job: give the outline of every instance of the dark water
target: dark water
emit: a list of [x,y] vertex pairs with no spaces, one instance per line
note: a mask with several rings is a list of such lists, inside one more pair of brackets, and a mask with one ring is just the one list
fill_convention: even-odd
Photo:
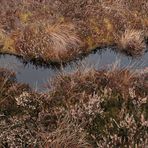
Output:
[[[12,70],[16,72],[17,81],[29,84],[32,88],[38,91],[41,91],[46,90],[45,85],[49,79],[50,79],[57,75],[60,71],[60,69],[59,68],[47,67],[38,67],[30,63],[29,63],[26,65],[23,64],[19,59],[14,56],[6,55],[1,55],[0,58],[0,67],[4,67],[10,70]],[[74,63],[70,63],[62,68],[65,72],[69,72],[75,69],[77,64],[81,63],[87,67],[94,67],[98,69],[110,66],[114,63],[118,61],[121,67],[131,66],[134,68],[139,68],[148,67],[148,52],[143,56],[139,58],[133,59],[133,58],[122,55],[119,53],[114,53],[116,52],[107,48],[100,51],[99,49],[96,53],[92,53],[86,57],[80,60],[78,60]]]

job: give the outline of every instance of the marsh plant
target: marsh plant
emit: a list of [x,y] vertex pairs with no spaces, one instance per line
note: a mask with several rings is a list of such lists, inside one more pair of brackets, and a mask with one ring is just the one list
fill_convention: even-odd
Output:
[[146,45],[144,39],[144,33],[141,31],[131,29],[127,29],[122,35],[120,40],[119,41],[119,46],[121,49],[121,51],[125,52],[130,55],[137,56],[141,55],[142,53],[143,55],[146,48]]
[[72,147],[79,148],[91,148],[92,146],[88,143],[86,138],[87,136],[84,130],[85,129],[82,129],[80,124],[78,124],[77,120],[71,118],[69,114],[68,114],[59,122],[58,127],[56,130],[48,135],[46,142],[47,147],[52,148],[62,148],[60,147],[68,148]]
[[[67,73],[63,71],[47,83],[47,92],[41,93],[34,91],[26,84],[17,81],[15,73],[6,69],[0,68],[0,147],[5,148],[12,148],[16,147],[20,148],[29,147],[43,148],[88,148],[105,147],[109,148],[120,147],[146,147],[148,143],[148,69],[142,70],[133,70],[129,68],[120,68],[115,66],[98,70],[94,68],[87,69],[85,68],[79,68],[71,72]],[[148,4],[147,0],[128,0],[105,0],[101,1],[91,0],[72,0],[68,1],[64,0],[38,0],[34,1],[30,0],[0,0],[0,53],[20,56],[27,61],[34,59],[48,63],[53,62],[61,64],[87,54],[97,47],[114,46],[118,51],[134,57],[141,56],[145,51],[147,46],[145,41],[148,37]]]
[[32,59],[41,59],[46,62],[66,62],[88,53],[95,49],[96,47],[100,47],[116,45],[117,51],[121,51],[129,55],[134,56],[139,56],[143,54],[145,50],[145,40],[148,36],[148,15],[147,8],[148,10],[147,0],[138,1],[132,0],[128,1],[124,0],[110,0],[99,1],[93,0],[89,1],[85,0],[57,1],[49,0],[41,1],[19,0],[21,1],[11,0],[1,0],[0,3],[0,30],[4,31],[0,32],[0,53],[8,53],[22,56],[23,58]]
[[62,146],[66,148],[75,147],[79,148],[82,147],[86,148],[89,147],[136,147],[145,147],[148,143],[148,132],[147,134],[148,126],[148,84],[147,86],[148,78],[147,71],[142,72],[129,70],[128,68],[123,69],[121,68],[114,68],[110,69],[103,69],[98,71],[94,69],[84,70],[79,69],[69,74],[61,73],[50,82],[50,88],[48,93],[39,93],[32,91],[27,85],[16,82],[15,74],[5,69],[0,69],[0,103],[0,147],[47,147],[52,148],[57,147],[57,148]]
[[23,56],[28,58],[32,57],[32,59],[35,58],[41,58],[46,61],[47,60],[49,59],[54,62],[62,60],[64,61],[69,56],[67,55],[72,56],[77,53],[80,46],[81,46],[81,42],[77,34],[76,34],[74,25],[73,25],[69,23],[59,23],[52,25],[51,26],[48,22],[44,24],[41,24],[39,21],[38,24],[32,24],[32,26],[27,26],[24,30],[23,34],[19,34],[18,38],[20,38],[16,40],[16,49],[19,54]]
[[[115,69],[113,70],[101,70],[103,71],[90,70],[86,72],[78,71],[74,73],[67,75],[63,75],[63,74],[56,79],[54,87],[50,94],[51,102],[50,104],[55,111],[60,115],[61,115],[63,111],[68,110],[73,119],[77,119],[78,122],[83,123],[81,126],[87,134],[88,141],[92,144],[93,147],[121,147],[123,146],[132,147],[136,146],[141,147],[145,147],[148,143],[147,142],[148,135],[147,130],[148,126],[147,117],[147,105],[148,101],[147,82],[147,73],[140,75],[127,69]],[[60,108],[62,109],[57,109],[57,107]]]

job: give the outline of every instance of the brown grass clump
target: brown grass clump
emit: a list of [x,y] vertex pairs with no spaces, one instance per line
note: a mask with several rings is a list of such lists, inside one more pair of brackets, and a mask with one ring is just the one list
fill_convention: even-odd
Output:
[[76,33],[74,25],[67,23],[59,23],[52,25],[48,24],[50,23],[44,24],[40,23],[36,23],[29,26],[25,28],[23,33],[19,34],[18,39],[16,39],[16,48],[17,52],[25,58],[25,57],[32,58],[38,58],[43,60],[44,61],[50,61],[55,62],[66,61],[70,58],[68,57],[72,57],[76,54],[79,54],[81,43],[80,39]]
[[144,39],[143,32],[139,30],[138,32],[138,30],[128,29],[122,34],[120,41],[119,39],[119,46],[121,49],[121,51],[125,52],[130,55],[137,56],[142,55],[144,52],[146,48],[146,43],[145,45]]
[[99,94],[105,89],[110,89],[115,93],[119,93],[122,97],[127,98],[128,98],[129,94],[128,93],[128,88],[133,87],[134,84],[137,80],[133,73],[132,73],[128,70],[124,70],[120,69],[122,70],[115,70],[111,71],[101,70],[103,71],[90,70],[86,72],[82,72],[78,70],[77,72],[67,75],[61,75],[55,80],[53,89],[51,95],[50,93],[53,102],[62,105],[66,105],[67,109],[68,108],[74,103],[74,104],[80,102],[79,98],[84,99],[86,102],[89,98],[89,94],[90,95],[95,92]]
[[[52,61],[62,62],[72,60],[80,55],[88,53],[97,47],[116,45],[118,49],[118,47],[122,47],[123,51],[128,51],[127,53],[132,55],[132,56],[144,53],[143,47],[145,47],[143,38],[147,38],[148,30],[148,15],[147,10],[148,8],[146,0],[141,1],[137,1],[131,0],[127,2],[126,0],[107,0],[96,2],[96,0],[89,1],[85,0],[72,0],[67,2],[66,0],[60,1],[48,0],[50,1],[28,1],[24,0],[18,1],[15,0],[7,1],[2,0],[0,7],[0,28],[5,31],[7,36],[6,41],[8,48],[1,50],[0,49],[1,53],[11,53],[20,55],[24,57],[28,57],[29,59],[41,57],[45,62]],[[29,36],[26,32],[27,28],[34,28],[40,21],[40,27],[37,27],[36,33],[31,31]],[[19,38],[14,39],[14,35],[11,34],[17,34],[19,27]],[[129,32],[126,28],[134,28],[135,30]],[[13,42],[21,44],[21,45],[15,47]],[[32,40],[32,43],[24,36],[28,36]],[[48,24],[44,29],[44,23],[45,25],[48,19]],[[120,39],[119,37],[125,30],[125,32]],[[141,36],[140,31],[145,33]],[[56,23],[58,22],[62,22],[62,24]],[[23,50],[23,53],[18,51]],[[23,49],[17,49],[22,47]],[[40,53],[38,56],[38,52]]]
[[60,122],[57,129],[52,133],[51,132],[47,138],[47,141],[45,145],[47,145],[48,148],[62,148],[89,148],[93,147],[86,141],[86,134],[82,128],[81,127],[76,121],[72,121],[66,116]]

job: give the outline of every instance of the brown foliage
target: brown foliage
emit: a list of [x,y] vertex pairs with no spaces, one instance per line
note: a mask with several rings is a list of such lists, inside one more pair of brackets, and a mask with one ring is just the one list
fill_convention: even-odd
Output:
[[123,33],[123,35],[121,37],[120,41],[119,39],[119,46],[121,49],[121,51],[125,52],[130,55],[137,56],[142,55],[144,52],[146,48],[146,43],[145,45],[144,39],[143,32],[141,31],[130,29],[132,30],[128,29]]
[[56,147],[58,148],[62,146],[66,148],[77,147],[77,148],[98,147],[106,146],[110,147],[115,146],[143,146],[147,145],[147,118],[148,120],[147,103],[148,94],[147,90],[148,86],[147,79],[147,71],[141,73],[137,72],[135,73],[127,69],[120,69],[114,68],[110,70],[78,70],[70,74],[62,74],[53,80],[52,86],[49,92],[44,94],[40,94],[31,90],[28,86],[17,82],[14,74],[4,69],[0,69],[0,89],[1,87],[0,96],[0,146],[5,147],[47,147],[51,148]]
[[[0,17],[2,18],[0,22],[0,28],[6,31],[5,43],[12,42],[0,51],[4,53],[9,53],[18,54],[24,57],[27,55],[29,59],[41,57],[46,61],[53,61],[62,62],[71,60],[77,57],[81,54],[87,53],[97,47],[108,46],[116,44],[126,53],[131,54],[132,56],[136,55],[143,54],[145,45],[144,42],[144,37],[147,37],[148,31],[148,15],[147,10],[148,8],[146,0],[140,1],[136,1],[132,0],[128,1],[122,0],[114,0],[108,1],[108,0],[96,2],[95,0],[89,1],[85,0],[59,1],[52,1],[54,0],[46,1],[25,1],[27,0],[16,1],[15,0],[9,1],[1,1],[1,10]],[[19,36],[16,41],[13,38],[13,33],[18,31],[18,27],[20,32]],[[27,33],[27,29],[32,27],[35,28],[36,32],[32,31],[29,29],[29,33]],[[19,44],[15,48],[13,41]],[[47,23],[47,19],[49,24],[44,28],[43,25]],[[127,28],[134,28],[134,30],[128,31]],[[23,48],[21,54],[18,49],[18,48]],[[36,29],[36,25],[40,22],[40,24]],[[139,33],[144,31],[144,34]],[[63,24],[59,24],[60,21]],[[25,38],[29,37],[29,39]]]

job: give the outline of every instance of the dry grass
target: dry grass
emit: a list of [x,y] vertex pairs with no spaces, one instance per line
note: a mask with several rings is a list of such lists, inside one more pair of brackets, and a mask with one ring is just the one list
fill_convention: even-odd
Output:
[[85,131],[80,127],[82,126],[78,125],[77,121],[72,120],[66,115],[59,124],[57,129],[52,133],[51,132],[47,138],[47,141],[45,145],[47,145],[47,148],[72,148],[70,147],[77,148],[91,148],[92,146],[87,142],[86,137],[87,137]]
[[111,71],[105,70],[99,71],[93,70],[89,70],[85,72],[83,72],[79,70],[76,72],[68,75],[66,74],[62,74],[55,79],[54,86],[51,94],[50,94],[52,99],[51,102],[53,101],[53,104],[56,103],[60,105],[64,105],[67,109],[68,108],[74,103],[79,103],[79,98],[84,99],[85,102],[89,99],[89,95],[92,95],[95,91],[95,93],[99,94],[105,89],[110,89],[113,91],[111,92],[119,93],[125,99],[129,97],[129,92],[128,88],[132,88],[134,84],[137,80],[136,75],[129,70],[128,69],[122,70],[114,69],[116,70]]
[[148,74],[146,70],[144,73],[135,72],[135,73],[127,69],[120,69],[114,68],[110,70],[84,70],[82,71],[78,70],[70,74],[62,74],[53,80],[52,86],[49,92],[45,94],[39,94],[33,91],[27,86],[16,81],[15,75],[6,70],[2,69],[0,71],[0,89],[1,87],[0,96],[0,147],[41,147],[58,148],[62,146],[66,148],[76,147],[80,148],[91,147],[110,147],[119,146],[132,147],[136,146],[140,147],[144,147],[148,144],[147,142],[148,112],[147,108],[148,102]]
[[121,49],[121,51],[125,52],[130,55],[137,56],[144,54],[145,48],[146,50],[146,45],[144,41],[144,37],[143,32],[139,30],[127,29],[121,37],[121,39],[119,41],[119,46]]
[[[69,74],[60,74],[51,82],[51,86],[48,93],[40,94],[31,90],[28,85],[17,82],[15,74],[4,69],[0,69],[0,147],[41,147],[58,148],[62,147],[67,148],[75,147],[79,148],[96,147],[146,147],[148,144],[148,135],[147,131],[148,127],[148,70],[134,72],[127,68],[122,69],[116,68],[98,70],[94,69],[84,70],[77,70]],[[73,59],[81,54],[90,52],[93,48],[104,46],[117,45],[120,51],[124,52],[133,56],[142,55],[145,47],[144,38],[148,38],[148,5],[147,0],[128,0],[109,0],[99,1],[93,0],[89,1],[85,0],[72,0],[67,2],[66,0],[57,1],[53,0],[36,1],[28,0],[0,0],[0,53],[9,53],[19,55],[26,59],[41,59],[47,62],[64,62]],[[131,30],[126,28],[134,28]]]
[[88,139],[92,146],[96,147],[100,147],[129,146],[133,147],[137,145],[139,147],[147,145],[147,132],[145,131],[147,127],[147,108],[146,110],[148,94],[147,91],[148,87],[147,82],[147,72],[143,74],[138,74],[131,71],[127,69],[112,69],[111,71],[105,70],[99,71],[91,70],[84,72],[80,71],[67,75],[63,75],[58,76],[54,82],[54,86],[49,94],[50,94],[50,103],[49,105],[56,114],[58,116],[63,115],[65,110],[68,110],[73,118],[81,122],[82,120],[85,124],[81,127],[88,133]]
[[69,23],[57,23],[52,25],[48,22],[44,23],[36,22],[37,23],[28,26],[24,28],[24,32],[20,35],[20,33],[18,37],[19,39],[16,40],[16,49],[19,54],[25,57],[32,58],[40,58],[44,60],[44,61],[48,61],[49,60],[53,62],[67,61],[67,58],[70,57],[74,56],[75,54],[79,54],[81,43],[80,39],[76,33],[74,25],[73,25]]
[[[87,0],[73,0],[68,2],[63,0],[64,1],[52,1],[54,0],[46,1],[28,1],[24,0],[18,1],[14,0],[10,1],[1,1],[1,5],[0,16],[2,18],[0,22],[0,28],[5,30],[6,34],[5,40],[7,44],[4,49],[1,49],[1,52],[6,53],[20,54],[14,44],[16,42],[23,42],[24,48],[22,54],[25,54],[29,47],[29,54],[27,51],[27,56],[31,59],[39,56],[46,61],[56,61],[60,62],[68,61],[75,58],[81,54],[90,52],[92,50],[97,47],[114,45],[114,44],[118,45],[123,48],[126,53],[130,53],[131,55],[140,54],[140,55],[145,51],[141,49],[144,45],[143,37],[147,38],[148,30],[148,15],[147,11],[148,7],[146,0],[140,1],[136,0],[131,0],[127,2],[126,0],[108,0],[97,2],[94,0],[88,2]],[[36,31],[38,32],[29,32],[32,34],[29,35],[33,41],[35,42],[31,44],[27,39],[23,40],[26,32],[26,27],[28,28],[34,27],[40,22],[40,27],[46,25],[47,19],[50,23],[45,27],[50,27],[49,36],[51,37],[47,37],[47,28],[41,33],[39,27]],[[133,33],[127,33],[127,28],[133,28],[133,31],[138,32],[133,35]],[[15,35],[11,34],[17,34],[18,28],[20,33],[20,38],[14,38]],[[36,56],[36,52],[41,53],[40,49],[45,55],[40,54]],[[32,49],[32,44],[37,47],[34,49]],[[35,41],[36,34],[40,40],[36,39]],[[139,31],[144,33],[140,39],[142,33],[138,33]],[[51,47],[51,51],[45,46]],[[62,24],[58,23],[62,21]]]

